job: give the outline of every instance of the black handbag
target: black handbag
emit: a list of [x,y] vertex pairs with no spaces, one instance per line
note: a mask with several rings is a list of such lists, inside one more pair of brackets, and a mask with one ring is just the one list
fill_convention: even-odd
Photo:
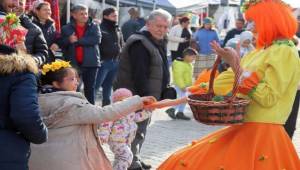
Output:
[[162,90],[161,96],[161,100],[166,99],[175,99],[177,98],[177,94],[175,88],[170,85],[167,86],[167,87]]

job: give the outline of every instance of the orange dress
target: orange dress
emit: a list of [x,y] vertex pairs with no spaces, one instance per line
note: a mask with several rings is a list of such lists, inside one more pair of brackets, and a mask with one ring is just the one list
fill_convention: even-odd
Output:
[[[291,109],[300,77],[300,62],[297,55],[297,51],[289,42],[283,43],[275,44],[266,49],[259,50],[249,54],[242,59],[241,64],[246,74],[241,83],[243,85],[240,91],[242,96],[252,99],[245,116],[245,123],[238,125],[234,125],[224,128],[190,144],[184,148],[174,153],[157,168],[160,170],[300,170],[300,161],[293,145],[289,137],[286,133],[282,125],[287,119]],[[220,95],[227,94],[232,88],[234,73],[230,70],[219,75],[214,84],[215,92]],[[254,77],[256,81],[252,81]],[[258,77],[261,80],[257,81]],[[245,95],[244,93],[250,93]]]
[[296,152],[295,151],[294,147],[284,129],[283,126],[275,124],[257,123],[243,123],[245,124],[231,126],[218,131],[203,138],[197,141],[193,141],[190,145],[172,154],[163,164],[159,166],[158,170],[300,170],[300,163]]

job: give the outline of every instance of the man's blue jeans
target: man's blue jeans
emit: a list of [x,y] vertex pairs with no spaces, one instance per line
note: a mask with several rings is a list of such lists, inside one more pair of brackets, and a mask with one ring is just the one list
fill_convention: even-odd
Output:
[[115,59],[110,59],[108,60],[103,60],[101,63],[101,65],[98,71],[95,89],[98,90],[102,87],[102,95],[103,97],[102,102],[102,106],[108,105],[111,103],[112,85],[116,75],[118,69],[119,61]]
[[98,67],[81,67],[81,75],[84,86],[84,94],[87,99],[91,104],[95,104],[95,87],[97,75],[98,69]]

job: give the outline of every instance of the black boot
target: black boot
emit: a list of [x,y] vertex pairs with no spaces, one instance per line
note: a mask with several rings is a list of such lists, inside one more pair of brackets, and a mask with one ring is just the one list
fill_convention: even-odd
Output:
[[150,170],[152,166],[141,161],[142,168],[146,170]]
[[187,116],[185,116],[183,112],[177,112],[176,117],[178,119],[186,120],[190,120],[191,118]]
[[176,119],[175,110],[174,108],[170,108],[165,111],[168,115],[170,118],[175,119]]
[[136,167],[138,168],[129,168],[126,170],[145,170],[141,167]]

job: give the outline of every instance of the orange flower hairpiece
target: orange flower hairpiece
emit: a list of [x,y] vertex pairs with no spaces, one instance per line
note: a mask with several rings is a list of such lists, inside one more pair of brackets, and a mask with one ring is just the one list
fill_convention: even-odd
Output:
[[251,6],[255,6],[257,4],[261,2],[267,2],[267,1],[280,3],[290,7],[290,5],[286,3],[281,0],[245,0],[245,1],[241,7],[241,11],[244,12],[250,8]]

